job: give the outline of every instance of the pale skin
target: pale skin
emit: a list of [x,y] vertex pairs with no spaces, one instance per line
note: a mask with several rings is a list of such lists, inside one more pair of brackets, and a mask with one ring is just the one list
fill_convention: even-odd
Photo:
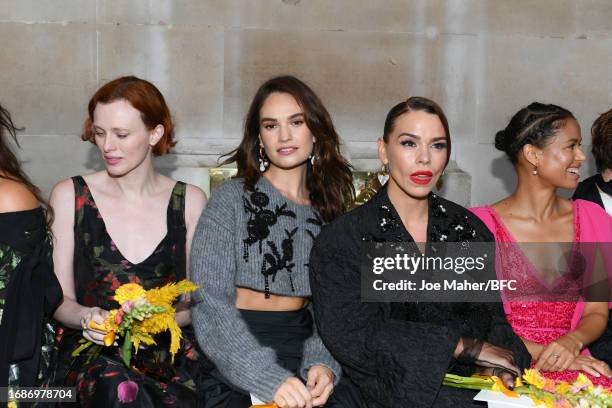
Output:
[[[306,182],[307,161],[316,140],[306,125],[302,108],[291,95],[283,93],[271,93],[265,101],[260,110],[260,141],[271,164],[263,175],[287,199],[301,205],[310,205],[309,194]],[[315,365],[308,369],[306,386],[298,377],[289,377],[280,386],[274,394],[274,401],[280,408],[311,407],[324,405],[333,391],[334,374],[328,367]],[[294,311],[308,306],[309,298],[273,295],[267,300],[264,293],[246,288],[237,288],[236,308],[265,311]]]
[[[446,133],[441,121],[437,115],[422,111],[410,111],[397,118],[386,142],[382,137],[378,139],[378,147],[379,157],[383,164],[389,168],[389,179],[387,183],[387,192],[390,200],[400,217],[404,226],[422,251],[427,240],[428,210],[428,195],[436,184],[446,165],[448,155]],[[518,373],[519,369],[513,364],[511,353],[505,349],[486,343],[478,358]],[[415,183],[410,176],[419,171],[431,171],[431,179],[427,184]],[[513,386],[514,380],[509,373],[498,374],[509,387]],[[453,356],[458,357],[464,350],[463,342],[459,340]],[[490,374],[490,368],[483,368],[480,372]]]
[[[109,234],[125,259],[132,263],[139,263],[148,258],[167,233],[166,214],[168,204],[175,182],[155,171],[152,161],[152,149],[164,134],[164,127],[160,125],[148,130],[140,118],[140,112],[124,99],[106,104],[98,104],[94,112],[95,141],[106,163],[106,170],[85,176],[85,180],[90,188]],[[56,273],[64,294],[63,302],[53,316],[67,327],[83,330],[83,337],[97,344],[102,344],[105,333],[88,327],[91,320],[101,324],[109,312],[97,307],[85,307],[76,301],[73,265],[74,247],[74,226],[75,196],[72,180],[68,179],[57,184],[52,190],[50,202],[56,212],[52,228],[54,239],[53,257]],[[188,260],[193,235],[199,217],[206,203],[206,197],[201,189],[188,184],[185,198],[186,244],[186,255]],[[177,305],[176,321],[181,327],[190,324],[191,320],[188,297]]]
[[[509,231],[517,242],[572,242],[574,238],[573,211],[571,202],[558,196],[555,191],[559,188],[574,189],[578,182],[577,171],[586,158],[580,146],[581,140],[579,124],[573,119],[568,119],[563,127],[541,148],[528,144],[520,152],[516,169],[518,176],[517,188],[512,195],[492,205]],[[587,302],[582,317],[575,330],[546,345],[542,345],[522,338],[533,359],[537,361],[536,367],[546,371],[583,370],[597,377],[601,375],[611,376],[612,372],[606,363],[587,356],[579,356],[580,350],[601,336],[607,323],[608,315],[608,305],[604,302]],[[538,175],[532,174],[535,168]]]

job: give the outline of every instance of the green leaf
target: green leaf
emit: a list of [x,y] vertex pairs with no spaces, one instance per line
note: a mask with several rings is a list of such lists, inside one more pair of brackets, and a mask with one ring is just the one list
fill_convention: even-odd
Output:
[[79,356],[81,352],[91,346],[93,343],[89,341],[83,343],[71,353],[71,356],[74,357]]
[[123,361],[126,365],[127,367],[131,367],[132,346],[131,337],[131,332],[129,329],[125,334],[124,341],[122,345],[121,352]]

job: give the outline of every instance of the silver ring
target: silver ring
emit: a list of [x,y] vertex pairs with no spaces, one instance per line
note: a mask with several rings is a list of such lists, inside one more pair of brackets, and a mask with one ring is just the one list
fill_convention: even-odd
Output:
[[561,356],[558,354],[552,354],[552,356],[556,359],[557,359]]

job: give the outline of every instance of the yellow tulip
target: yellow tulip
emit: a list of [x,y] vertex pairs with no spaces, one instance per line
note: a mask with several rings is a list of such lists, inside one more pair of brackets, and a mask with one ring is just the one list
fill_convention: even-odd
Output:
[[104,345],[108,347],[109,346],[113,345],[115,340],[115,335],[116,335],[114,331],[110,331],[103,337]]
[[506,396],[514,398],[518,398],[519,396],[517,392],[509,390],[497,376],[492,376],[491,378],[494,382],[493,386],[492,386],[491,390],[496,391],[502,392]]
[[93,320],[90,320],[89,323],[89,328],[96,330],[103,331],[107,331],[106,325],[103,323],[104,324],[99,324]]

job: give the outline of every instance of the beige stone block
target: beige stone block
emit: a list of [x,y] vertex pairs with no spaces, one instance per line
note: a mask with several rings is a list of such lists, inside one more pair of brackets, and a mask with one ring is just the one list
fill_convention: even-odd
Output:
[[169,0],[154,0],[152,8],[152,20],[177,25],[202,25],[234,27],[276,29],[382,31],[413,32],[422,31],[426,28],[428,19],[433,18],[428,13],[428,0],[387,0],[383,2],[374,2],[362,0],[253,0],[246,1],[236,0],[214,0],[210,1],[192,0],[173,1]]
[[612,40],[596,40],[516,38],[498,38],[487,38],[481,41],[477,69],[480,80],[477,93],[478,106],[477,111],[477,141],[493,143],[495,133],[506,126],[513,114],[523,107],[534,101],[557,104],[571,110],[582,125],[585,144],[591,139],[588,130],[597,113],[605,111],[612,105],[612,72],[609,68],[612,63]]
[[500,0],[480,1],[479,3],[484,9],[482,33],[489,33],[519,36],[525,36],[573,38],[576,28],[575,19],[576,5],[574,0],[516,0],[510,1]]
[[494,203],[509,195],[514,190],[516,183],[516,176],[513,166],[503,153],[496,150],[492,144],[486,143],[455,143],[453,147],[456,153],[455,160],[459,168],[471,176],[471,195],[470,206],[477,206]]
[[96,0],[0,0],[0,21],[27,22],[83,22],[94,23],[96,12]]
[[194,28],[177,28],[161,26],[123,26],[105,25],[100,28],[100,58],[99,67],[101,84],[123,75],[135,75],[153,82],[164,95],[176,122],[177,134],[179,138],[220,138],[222,130],[223,100],[223,32],[219,30]]
[[80,174],[87,174],[104,168],[98,149],[91,143],[81,141],[78,135],[50,135],[18,136],[21,148],[16,151],[19,157],[23,162],[24,169],[38,187],[42,190],[46,198],[50,192],[52,187],[59,181]]
[[98,8],[98,22],[104,24],[147,24],[151,23],[151,0],[97,0]]
[[16,122],[21,126],[25,126],[27,134],[74,134],[80,132],[89,95],[95,87],[96,34],[92,25],[80,24],[61,25],[57,24],[35,24],[1,23],[0,28],[0,38],[11,39],[4,44],[0,61],[0,86],[2,93],[0,102],[9,108]]
[[577,35],[590,37],[595,36],[612,37],[612,2],[608,0],[576,0],[577,16]]
[[458,105],[473,100],[473,77],[469,55],[470,43],[475,41],[473,37],[441,37],[430,39],[424,36],[407,34],[340,32],[309,32],[257,30],[231,30],[226,33],[225,50],[225,88],[224,129],[226,137],[240,138],[244,116],[257,87],[270,77],[281,74],[292,74],[307,82],[321,98],[332,115],[340,135],[347,144],[352,141],[374,141],[381,135],[386,114],[390,108],[410,95],[428,96],[447,106],[453,126],[461,133],[473,133],[473,111],[467,103],[459,109],[451,108],[450,100],[458,99]]

